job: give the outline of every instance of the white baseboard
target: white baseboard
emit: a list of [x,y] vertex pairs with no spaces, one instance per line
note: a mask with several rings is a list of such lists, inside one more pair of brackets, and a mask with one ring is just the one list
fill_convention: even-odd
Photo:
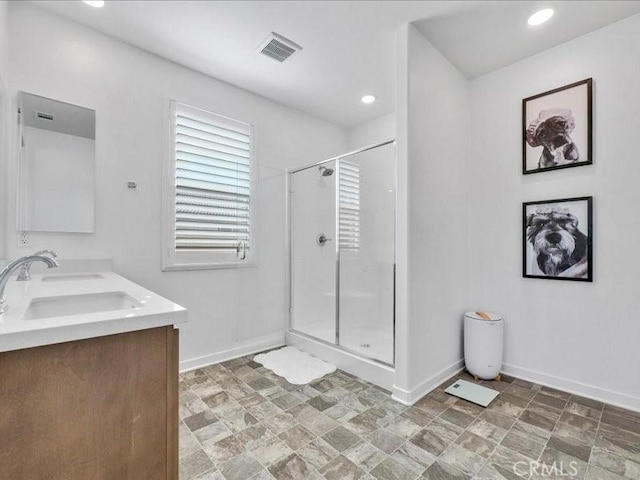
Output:
[[464,360],[461,359],[427,379],[411,390],[405,390],[394,385],[393,390],[392,398],[400,403],[409,406],[411,406],[425,395],[435,389],[445,381],[462,371],[464,367]]
[[285,345],[285,339],[284,332],[252,339],[247,342],[226,350],[208,355],[180,361],[180,372],[184,372],[210,365],[230,360],[254,353],[257,353],[269,349]]
[[627,409],[640,412],[640,399],[629,395],[604,389],[594,386],[529,370],[511,365],[503,364],[502,372],[508,375],[535,383],[567,392]]

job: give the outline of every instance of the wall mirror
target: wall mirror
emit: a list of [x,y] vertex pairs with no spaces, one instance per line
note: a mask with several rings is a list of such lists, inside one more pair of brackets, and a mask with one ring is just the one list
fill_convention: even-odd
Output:
[[82,107],[23,92],[20,92],[18,100],[19,128],[19,150],[17,220],[17,230],[24,231],[90,233],[94,231],[95,161],[95,111]]

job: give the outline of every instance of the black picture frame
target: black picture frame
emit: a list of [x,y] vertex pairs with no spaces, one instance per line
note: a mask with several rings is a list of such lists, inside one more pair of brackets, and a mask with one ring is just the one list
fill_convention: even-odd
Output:
[[[593,78],[589,78],[522,99],[522,173],[525,175],[589,165],[593,164]],[[562,149],[561,156],[561,162],[565,161],[565,150],[567,156],[579,155],[579,160],[568,163],[559,163],[552,159],[553,155],[542,143],[553,143],[550,138],[553,133],[541,134],[539,128],[544,122],[544,113],[553,111],[569,111],[569,119],[565,118],[564,125],[580,126],[579,131],[580,135],[579,141],[575,141],[570,138],[573,127],[569,133],[565,127],[564,133],[571,142],[567,147]],[[586,85],[586,98],[582,99],[583,104],[577,104],[572,108],[567,108],[567,103],[574,104],[565,94],[571,90],[581,88]],[[536,105],[540,105],[545,97],[547,102],[557,101],[563,108],[538,109],[536,114]],[[562,124],[562,120],[553,122],[553,119],[546,124],[552,130]],[[539,155],[537,168],[530,167],[536,155]],[[572,112],[583,112],[575,118]],[[534,122],[532,114],[539,115]],[[546,137],[548,142],[540,141]],[[556,120],[563,117],[554,116]],[[536,145],[529,143],[528,139]],[[542,148],[538,154],[537,149]],[[531,128],[533,133],[528,133]],[[586,148],[587,152],[582,151]]]
[[[587,282],[593,282],[593,196],[578,197],[527,202],[523,202],[522,236],[523,246],[522,257],[523,277],[556,280]],[[558,274],[548,274],[540,264],[545,264],[544,260],[549,252],[557,259],[560,255],[568,260],[561,265],[571,265]],[[551,232],[563,236],[570,235],[574,239],[567,242],[563,239],[561,245],[573,245],[572,254],[573,258],[569,259],[569,250],[562,249],[558,250],[558,246],[554,243],[549,250],[547,237]],[[569,209],[565,214],[560,207],[573,203],[584,203],[582,219],[578,218],[579,208]],[[580,255],[583,244],[586,249],[586,254]],[[586,220],[586,235],[584,232],[584,220]],[[586,236],[586,239],[580,237],[579,233]],[[533,242],[540,242],[535,248]],[[566,218],[566,213],[573,218]],[[550,206],[546,209],[542,207],[546,205]]]

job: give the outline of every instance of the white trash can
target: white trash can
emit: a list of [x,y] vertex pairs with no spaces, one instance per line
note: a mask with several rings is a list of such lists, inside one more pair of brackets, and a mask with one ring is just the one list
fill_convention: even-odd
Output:
[[[504,321],[502,317],[488,312],[467,312],[464,317],[464,350],[466,370],[475,377],[487,380],[492,379],[498,379],[502,367],[504,332]],[[480,313],[484,314],[488,319],[483,318]]]

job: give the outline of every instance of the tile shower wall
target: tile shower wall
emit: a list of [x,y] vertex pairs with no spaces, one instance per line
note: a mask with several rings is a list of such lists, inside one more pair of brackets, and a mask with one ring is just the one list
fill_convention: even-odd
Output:
[[[284,168],[328,158],[346,148],[346,132],[331,124],[169,62],[23,2],[12,2],[9,8],[11,47],[11,95],[22,90],[95,109],[97,113],[96,157],[97,161],[97,222],[95,235],[32,234],[30,251],[44,247],[56,249],[62,258],[112,258],[117,272],[187,307],[190,313],[190,321],[181,331],[181,359],[190,361],[186,366],[209,363],[242,347],[281,342],[287,317],[285,242],[285,201]],[[160,269],[161,213],[161,171],[167,150],[166,106],[171,98],[255,124],[259,179],[258,268],[161,273]],[[7,254],[12,257],[24,254],[25,250],[17,248],[14,213],[15,182],[10,182]],[[138,191],[127,191],[127,181],[138,182]],[[8,176],[15,179],[15,167],[12,163]],[[47,42],[40,41],[42,31],[47,31]]]

